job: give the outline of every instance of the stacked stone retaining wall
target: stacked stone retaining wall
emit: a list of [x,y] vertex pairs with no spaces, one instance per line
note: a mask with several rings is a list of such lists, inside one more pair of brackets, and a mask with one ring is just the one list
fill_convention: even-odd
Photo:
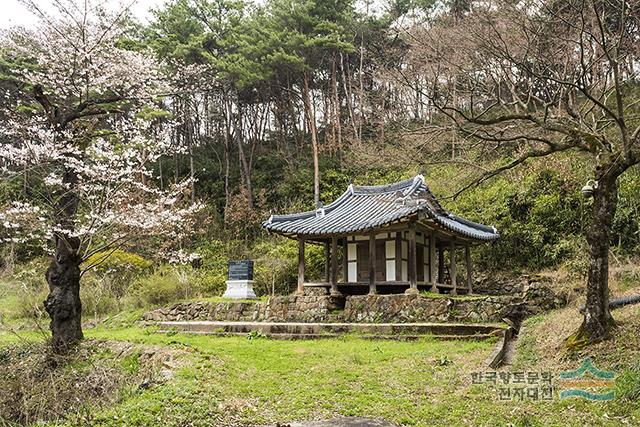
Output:
[[[547,281],[527,277],[510,283],[519,291],[505,295],[493,295],[493,290],[483,295],[459,296],[437,295],[357,295],[342,297],[314,294],[271,297],[268,301],[254,301],[188,302],[154,310],[144,314],[143,319],[147,321],[189,321],[193,320],[230,321],[311,322],[409,323],[426,322],[496,322],[507,318],[518,324],[526,317],[563,306],[567,303],[566,297],[556,293]],[[494,286],[487,286],[484,290],[491,290]]]

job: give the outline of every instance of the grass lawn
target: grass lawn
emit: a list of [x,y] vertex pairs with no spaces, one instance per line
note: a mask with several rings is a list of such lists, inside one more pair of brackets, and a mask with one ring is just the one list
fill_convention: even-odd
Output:
[[[136,426],[161,422],[176,425],[189,422],[195,425],[219,424],[238,425],[274,423],[303,419],[322,419],[340,414],[381,417],[406,425],[428,425],[436,422],[450,426],[460,413],[453,403],[463,398],[467,375],[460,372],[470,372],[469,368],[481,364],[491,351],[492,344],[487,342],[440,342],[429,340],[417,342],[369,341],[353,337],[313,341],[282,341],[233,337],[225,338],[177,334],[172,336],[149,334],[137,329],[91,331],[91,338],[124,340],[138,343],[166,345],[190,350],[193,363],[179,371],[173,382],[131,396],[119,405],[97,415],[94,423],[111,425],[115,416]],[[452,402],[447,396],[451,392]]]
[[[615,401],[603,403],[575,400],[536,402],[530,400],[500,402],[495,386],[471,384],[471,372],[486,370],[484,362],[496,342],[437,341],[428,339],[415,342],[371,341],[349,336],[339,339],[308,341],[283,341],[237,337],[224,338],[186,334],[164,335],[135,327],[115,329],[100,328],[87,330],[87,339],[118,341],[144,346],[174,349],[188,360],[170,381],[144,389],[136,386],[125,389],[113,405],[83,412],[82,421],[91,425],[111,426],[184,425],[253,425],[282,423],[297,420],[330,418],[338,415],[380,417],[401,425],[430,426],[485,425],[489,426],[504,425],[530,426],[545,425],[569,426],[639,424],[640,411],[636,402]],[[68,425],[78,424],[79,419],[70,419]],[[0,342],[6,340],[8,335],[0,335]]]
[[[530,400],[500,401],[497,386],[472,383],[471,373],[487,371],[485,361],[493,349],[496,340],[478,342],[422,340],[413,342],[365,340],[356,336],[312,341],[283,341],[260,338],[232,337],[227,338],[182,334],[157,334],[152,330],[130,325],[141,316],[141,312],[124,312],[110,318],[98,327],[85,330],[86,340],[82,347],[99,347],[96,351],[86,351],[89,359],[64,367],[65,372],[75,373],[74,379],[91,375],[91,366],[98,366],[104,372],[118,371],[116,376],[123,386],[100,406],[91,395],[75,409],[66,408],[67,420],[58,418],[49,425],[146,426],[224,426],[271,425],[293,421],[331,418],[337,416],[358,416],[380,418],[405,426],[597,426],[640,425],[640,306],[630,306],[613,312],[619,323],[616,338],[593,347],[583,354],[568,357],[561,352],[562,339],[577,327],[581,319],[576,306],[527,320],[518,343],[513,365],[500,371],[550,371],[557,375],[558,371],[577,368],[582,357],[590,355],[598,367],[615,371],[618,398],[610,403],[574,399],[543,402]],[[174,377],[141,386],[145,351],[166,350],[182,362],[170,367]],[[6,348],[43,342],[43,332],[33,331],[24,324],[19,328],[8,328],[0,323],[0,370]],[[118,345],[131,348],[124,356]],[[42,385],[43,393],[48,394],[50,387]],[[95,343],[111,343],[106,348]]]

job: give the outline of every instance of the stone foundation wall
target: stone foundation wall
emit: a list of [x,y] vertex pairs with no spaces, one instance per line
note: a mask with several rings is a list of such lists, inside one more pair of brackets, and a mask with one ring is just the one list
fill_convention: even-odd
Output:
[[567,301],[566,296],[557,294],[549,284],[543,280],[533,280],[526,276],[514,285],[519,291],[509,295],[479,295],[451,297],[447,295],[431,296],[398,294],[394,295],[357,295],[338,298],[327,295],[312,294],[271,297],[267,302],[236,302],[232,301],[179,303],[172,306],[155,310],[144,314],[143,321],[188,321],[192,320],[233,321],[312,322],[352,322],[375,323],[397,322],[402,323],[425,322],[497,322],[507,318],[517,325],[526,317],[566,305]]
[[528,315],[533,315],[557,308],[563,307],[569,303],[568,294],[555,292],[551,286],[549,281],[542,281],[536,280],[534,281],[529,281],[523,288],[522,294],[524,303],[525,303]]
[[479,275],[474,277],[473,290],[474,294],[491,295],[512,295],[521,293],[528,282],[528,276],[523,276],[513,277],[493,275]]
[[340,300],[331,296],[323,295],[305,295],[301,296],[296,295],[292,296],[280,296],[270,298],[267,304],[264,320],[268,321],[283,322],[324,322],[332,320],[339,321],[339,316],[333,313],[340,311]]
[[169,307],[161,308],[148,312],[143,315],[143,320],[148,321],[180,321],[203,320],[234,321],[258,321],[264,318],[267,304],[262,302],[242,302],[226,301],[224,302],[199,302],[179,303]]
[[417,295],[364,295],[347,297],[345,306],[344,319],[350,322],[369,322],[373,323],[398,322],[499,322],[511,312],[511,307],[521,305],[522,299],[518,296],[455,297],[430,298]]
[[284,322],[351,322],[374,323],[397,322],[401,323],[420,322],[495,322],[507,317],[515,310],[522,311],[522,297],[502,296],[460,297],[450,298],[445,296],[438,298],[400,294],[396,295],[348,296],[344,298],[337,298],[329,296],[295,296],[273,297],[267,302],[204,302],[180,303],[169,307],[156,309],[143,315],[144,321],[183,321],[198,320],[221,321],[261,321]]

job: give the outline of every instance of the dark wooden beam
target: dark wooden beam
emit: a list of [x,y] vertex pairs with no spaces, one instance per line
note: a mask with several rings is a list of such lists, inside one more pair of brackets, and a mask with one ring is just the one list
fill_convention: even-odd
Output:
[[437,281],[437,270],[436,247],[436,241],[435,243],[436,238],[434,233],[432,233],[429,238],[429,279],[431,283],[431,292],[437,293],[438,291],[436,285]]
[[297,241],[299,242],[298,255],[299,260],[298,267],[298,281],[297,292],[300,296],[304,294],[305,269],[305,241],[302,237]]
[[457,288],[456,265],[456,249],[455,242],[451,240],[450,247],[450,275],[452,288],[451,295],[457,295]]
[[395,242],[395,265],[396,281],[402,281],[402,236],[400,232],[397,232]]
[[342,261],[343,271],[343,282],[348,282],[348,242],[347,238],[342,239],[343,245],[343,257]]
[[369,294],[377,294],[376,285],[376,242],[375,237],[377,233],[373,232],[369,234]]
[[324,242],[325,262],[324,266],[325,268],[324,275],[325,281],[328,282],[330,281],[330,260],[331,254],[330,249],[330,245],[329,241]]
[[331,260],[330,275],[331,295],[336,296],[341,295],[337,287],[337,279],[338,259],[337,261],[338,255],[338,237],[333,237],[331,241]]
[[468,294],[472,294],[472,284],[473,280],[472,263],[471,257],[470,246],[466,244],[465,249],[466,266],[467,274],[467,290]]
[[441,244],[438,249],[438,280],[436,280],[440,283],[445,283],[444,270],[445,267],[444,262],[445,262],[444,257],[444,248]]
[[408,294],[418,294],[417,283],[417,262],[416,258],[417,254],[416,245],[416,226],[414,221],[409,224],[408,253],[408,278],[410,285],[406,292]]

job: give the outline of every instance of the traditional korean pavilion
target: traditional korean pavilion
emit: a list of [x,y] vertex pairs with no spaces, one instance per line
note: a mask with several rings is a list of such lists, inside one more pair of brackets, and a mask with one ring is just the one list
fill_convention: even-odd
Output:
[[[444,209],[428,188],[421,174],[411,179],[381,186],[350,186],[335,202],[312,211],[285,215],[272,215],[263,225],[268,231],[297,239],[299,243],[298,293],[303,293],[306,287],[328,287],[332,295],[366,293],[417,293],[421,289],[453,294],[472,292],[472,275],[471,246],[499,239],[497,229],[458,217]],[[305,243],[323,244],[325,248],[326,264],[324,281],[319,283],[305,282]],[[458,277],[458,253],[463,251],[466,268],[464,280]],[[445,262],[445,251],[449,255]]]

